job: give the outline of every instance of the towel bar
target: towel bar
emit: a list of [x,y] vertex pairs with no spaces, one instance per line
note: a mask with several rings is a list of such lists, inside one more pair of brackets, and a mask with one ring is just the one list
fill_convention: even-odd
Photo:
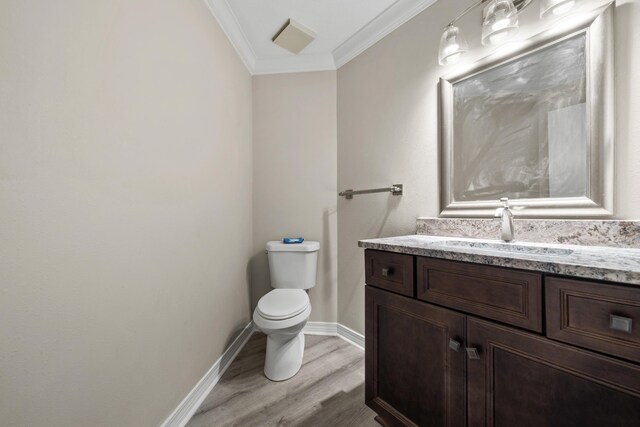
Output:
[[373,189],[361,190],[355,190],[349,189],[339,193],[339,196],[343,196],[347,199],[353,199],[354,195],[370,194],[374,193],[391,192],[392,195],[397,196],[401,196],[403,193],[403,184],[395,184],[390,187]]

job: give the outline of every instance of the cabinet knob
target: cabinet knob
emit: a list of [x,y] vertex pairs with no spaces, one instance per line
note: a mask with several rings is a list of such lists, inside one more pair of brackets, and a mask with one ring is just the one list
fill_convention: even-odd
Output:
[[388,277],[389,276],[393,274],[393,268],[382,268],[382,276]]
[[610,317],[609,325],[610,329],[623,332],[630,333],[632,332],[632,319],[627,317],[619,316],[611,314]]
[[453,339],[450,339],[449,343],[449,347],[454,351],[458,353],[461,346],[461,343]]
[[480,358],[478,350],[476,348],[470,347],[471,348],[466,348],[466,352],[469,360],[479,360]]

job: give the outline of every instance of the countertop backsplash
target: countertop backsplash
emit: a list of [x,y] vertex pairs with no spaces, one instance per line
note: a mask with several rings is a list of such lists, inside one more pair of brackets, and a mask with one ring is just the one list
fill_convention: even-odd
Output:
[[[519,219],[515,218],[514,223],[516,241],[522,241],[571,245],[600,246],[623,248],[640,248],[640,221],[624,220],[571,220],[549,219]],[[486,219],[447,218],[417,218],[417,235],[424,235],[492,239],[500,239],[500,220]]]

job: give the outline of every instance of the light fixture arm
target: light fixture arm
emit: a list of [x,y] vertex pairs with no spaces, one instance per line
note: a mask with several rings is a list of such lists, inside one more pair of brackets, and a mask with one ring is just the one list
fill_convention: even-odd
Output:
[[[491,0],[478,0],[462,12],[455,17],[446,27],[452,26],[459,20],[473,10],[479,6],[485,4]],[[526,8],[534,0],[513,0],[514,5],[519,12]]]
[[471,11],[475,9],[477,7],[487,2],[489,0],[481,0],[477,1],[455,17],[447,26],[447,27],[452,26],[459,20]]

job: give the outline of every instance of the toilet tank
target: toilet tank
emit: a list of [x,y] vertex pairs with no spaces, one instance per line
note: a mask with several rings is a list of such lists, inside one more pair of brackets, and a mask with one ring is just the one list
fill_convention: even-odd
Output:
[[308,241],[298,244],[285,244],[279,241],[269,241],[266,246],[268,256],[271,284],[271,288],[308,289],[314,287],[316,283],[317,262],[318,252],[320,248],[320,242]]

